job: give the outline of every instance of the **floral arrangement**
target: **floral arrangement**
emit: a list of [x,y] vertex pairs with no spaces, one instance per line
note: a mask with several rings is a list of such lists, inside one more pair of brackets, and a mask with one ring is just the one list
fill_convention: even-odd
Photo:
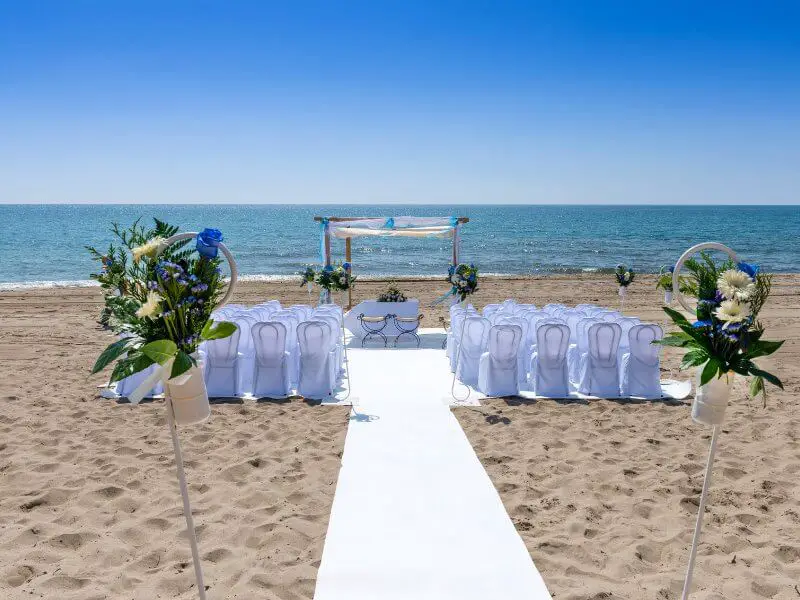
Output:
[[619,286],[626,288],[628,286],[634,281],[635,275],[634,271],[622,263],[616,266],[614,274],[618,282]]
[[301,278],[300,288],[307,285],[310,287],[312,286],[315,280],[316,276],[316,272],[312,266],[307,266],[305,270],[299,274]]
[[674,266],[668,266],[670,267],[663,266],[660,270],[656,283],[656,289],[662,289],[666,292],[673,292],[673,278]]
[[378,296],[377,301],[380,302],[406,302],[407,298],[404,293],[399,290],[395,282],[390,282],[386,290]]
[[473,263],[469,264],[462,263],[458,265],[450,265],[447,280],[452,286],[450,294],[457,297],[460,301],[464,301],[469,296],[475,293],[478,288],[478,270]]
[[766,401],[764,380],[782,389],[782,383],[776,376],[763,370],[757,365],[756,360],[772,354],[782,346],[783,341],[769,341],[762,339],[764,328],[757,318],[771,291],[772,275],[761,272],[757,266],[742,262],[735,265],[730,260],[719,268],[708,253],[701,253],[700,258],[687,260],[685,264],[690,273],[681,291],[697,299],[696,320],[692,323],[679,312],[668,307],[663,309],[681,331],[665,336],[660,344],[688,349],[680,368],[701,367],[700,384],[704,385],[714,378],[731,372],[753,377],[750,387],[751,397],[761,393]]
[[353,287],[356,277],[352,276],[350,272],[350,263],[345,262],[341,265],[334,267],[331,265],[327,265],[322,269],[316,273],[314,282],[327,292],[340,291],[345,291]]
[[229,337],[236,329],[236,325],[226,322],[214,323],[209,317],[219,300],[224,284],[217,255],[219,243],[224,239],[217,229],[206,229],[198,235],[193,249],[187,239],[167,247],[164,242],[179,229],[155,219],[155,228],[147,230],[137,221],[129,228],[124,230],[114,223],[112,230],[119,242],[103,254],[90,246],[88,250],[102,265],[102,272],[94,276],[106,292],[102,319],[121,338],[107,347],[97,359],[92,372],[97,373],[116,360],[110,381],[118,381],[156,364],[165,365],[172,361],[170,378],[183,374],[196,364],[195,354],[201,341]]

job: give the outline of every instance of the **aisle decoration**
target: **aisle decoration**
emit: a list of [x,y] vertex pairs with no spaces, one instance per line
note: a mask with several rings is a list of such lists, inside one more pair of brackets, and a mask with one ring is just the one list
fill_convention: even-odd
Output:
[[328,303],[332,302],[332,292],[344,292],[354,286],[356,279],[351,273],[350,263],[346,262],[338,266],[327,265],[317,272],[315,278],[315,283],[321,288],[320,297],[320,303]]
[[449,292],[448,292],[434,302],[436,304],[442,302],[447,298],[451,296],[457,301],[463,303],[467,298],[478,290],[478,277],[479,273],[477,267],[471,262],[468,266],[465,262],[457,265],[449,265],[447,281],[452,286]]
[[308,292],[309,303],[311,299],[313,285],[315,281],[316,276],[316,272],[312,266],[307,266],[303,272],[299,273],[301,280],[300,287],[306,287]]
[[656,284],[656,289],[662,289],[664,292],[664,298],[663,305],[668,306],[672,303],[673,295],[672,274],[674,270],[674,266],[662,266],[659,273]]
[[[766,382],[783,389],[780,379],[758,366],[758,360],[774,353],[783,345],[784,341],[768,341],[763,339],[764,327],[757,317],[770,295],[772,275],[762,272],[757,266],[742,262],[730,248],[718,243],[709,242],[691,247],[679,259],[672,274],[672,287],[680,304],[696,318],[693,322],[676,310],[665,305],[664,310],[679,330],[664,337],[659,343],[686,349],[680,369],[698,367],[697,388],[691,414],[695,422],[713,427],[711,443],[682,600],[688,599],[716,446],[730,396],[734,374],[751,377],[750,396],[762,395],[766,405]],[[718,250],[728,254],[731,259],[719,266],[707,250]],[[682,280],[680,272],[684,264],[690,275]],[[696,307],[690,307],[686,296],[696,298]],[[693,258],[699,252],[699,258]]]
[[[177,228],[157,220],[154,230],[146,230],[136,222],[127,231],[114,226],[113,230],[120,244],[99,257],[106,269],[97,277],[106,291],[104,314],[109,327],[122,338],[109,345],[99,356],[92,370],[97,373],[116,361],[110,380],[115,382],[147,369],[153,371],[129,397],[131,403],[137,404],[161,379],[164,383],[168,425],[170,429],[192,553],[199,598],[205,599],[205,589],[176,425],[201,422],[210,416],[210,407],[197,352],[201,342],[229,337],[237,328],[233,323],[223,322],[215,323],[210,317],[212,311],[231,296],[236,280],[236,266],[219,230],[206,229],[199,233],[177,233]],[[223,296],[224,284],[218,254],[221,249],[231,265],[231,281]],[[95,258],[100,254],[95,248],[88,248]],[[196,238],[194,247],[188,245],[192,238]]]
[[635,276],[634,270],[623,264],[618,264],[615,269],[614,274],[619,286],[619,293],[621,305],[624,309],[624,300],[627,294],[627,287],[633,283]]

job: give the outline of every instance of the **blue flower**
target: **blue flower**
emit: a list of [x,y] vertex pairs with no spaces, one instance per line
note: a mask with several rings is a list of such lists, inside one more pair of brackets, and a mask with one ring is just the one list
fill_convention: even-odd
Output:
[[196,248],[199,254],[203,257],[210,259],[216,258],[218,253],[218,246],[223,240],[223,234],[217,229],[207,228],[197,235],[196,242]]
[[751,279],[755,279],[755,278],[758,273],[760,269],[759,265],[749,264],[745,262],[741,262],[737,264],[737,268],[742,271],[746,273]]
[[668,267],[668,272],[670,273],[674,273],[674,269],[675,269],[674,265],[672,265]]
[[351,263],[347,262],[343,262],[342,267],[347,271],[349,271],[351,268]]
[[201,283],[196,285],[191,288],[191,292],[195,294],[204,292],[208,289],[208,285],[204,283]]
[[714,325],[711,321],[696,321],[693,325],[694,328],[698,328],[711,327]]

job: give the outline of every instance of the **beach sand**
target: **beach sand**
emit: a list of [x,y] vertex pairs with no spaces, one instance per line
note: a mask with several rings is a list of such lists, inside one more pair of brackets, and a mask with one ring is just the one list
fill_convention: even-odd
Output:
[[[98,289],[57,289],[0,293],[0,598],[117,599],[194,598],[193,575],[162,401],[132,406],[98,398],[97,387],[106,377],[87,374],[111,335],[93,324],[102,300]],[[553,594],[559,600],[678,599],[689,547],[710,433],[690,420],[688,403],[561,402],[547,401],[524,403],[494,400],[480,407],[454,410]],[[297,399],[282,403],[214,404],[210,421],[181,430],[209,598],[311,599],[339,468],[348,415],[345,407],[314,406]],[[800,383],[800,276],[779,276],[764,316],[771,337],[789,340],[771,366],[785,382],[788,391],[771,393],[766,410],[759,401],[746,401],[738,384],[721,440],[695,579],[698,599],[800,598],[800,494],[797,394]],[[484,278],[475,301],[479,305],[512,297],[541,304],[551,301],[619,305],[610,276],[571,276],[540,278]],[[252,303],[276,297],[285,303],[309,302],[305,291],[295,283],[247,283],[236,290],[235,302]],[[652,277],[642,276],[631,288],[625,312],[663,323]],[[399,287],[425,305],[447,289],[442,282],[400,280]],[[353,299],[372,298],[385,287],[385,282],[360,281]],[[689,378],[676,370],[679,352],[668,350],[664,362],[664,377]],[[423,327],[436,326],[443,309],[427,309]]]

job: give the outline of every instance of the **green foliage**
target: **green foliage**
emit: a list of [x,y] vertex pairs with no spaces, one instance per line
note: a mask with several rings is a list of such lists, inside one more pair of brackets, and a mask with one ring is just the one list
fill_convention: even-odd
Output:
[[619,264],[615,269],[614,273],[618,283],[620,286],[625,287],[629,286],[634,281],[635,277],[635,273],[632,269],[627,266],[623,264]]
[[337,291],[345,291],[353,287],[356,280],[356,276],[352,276],[343,266],[339,265],[335,267],[331,266],[327,266],[316,273],[315,281],[321,288],[330,292]]

